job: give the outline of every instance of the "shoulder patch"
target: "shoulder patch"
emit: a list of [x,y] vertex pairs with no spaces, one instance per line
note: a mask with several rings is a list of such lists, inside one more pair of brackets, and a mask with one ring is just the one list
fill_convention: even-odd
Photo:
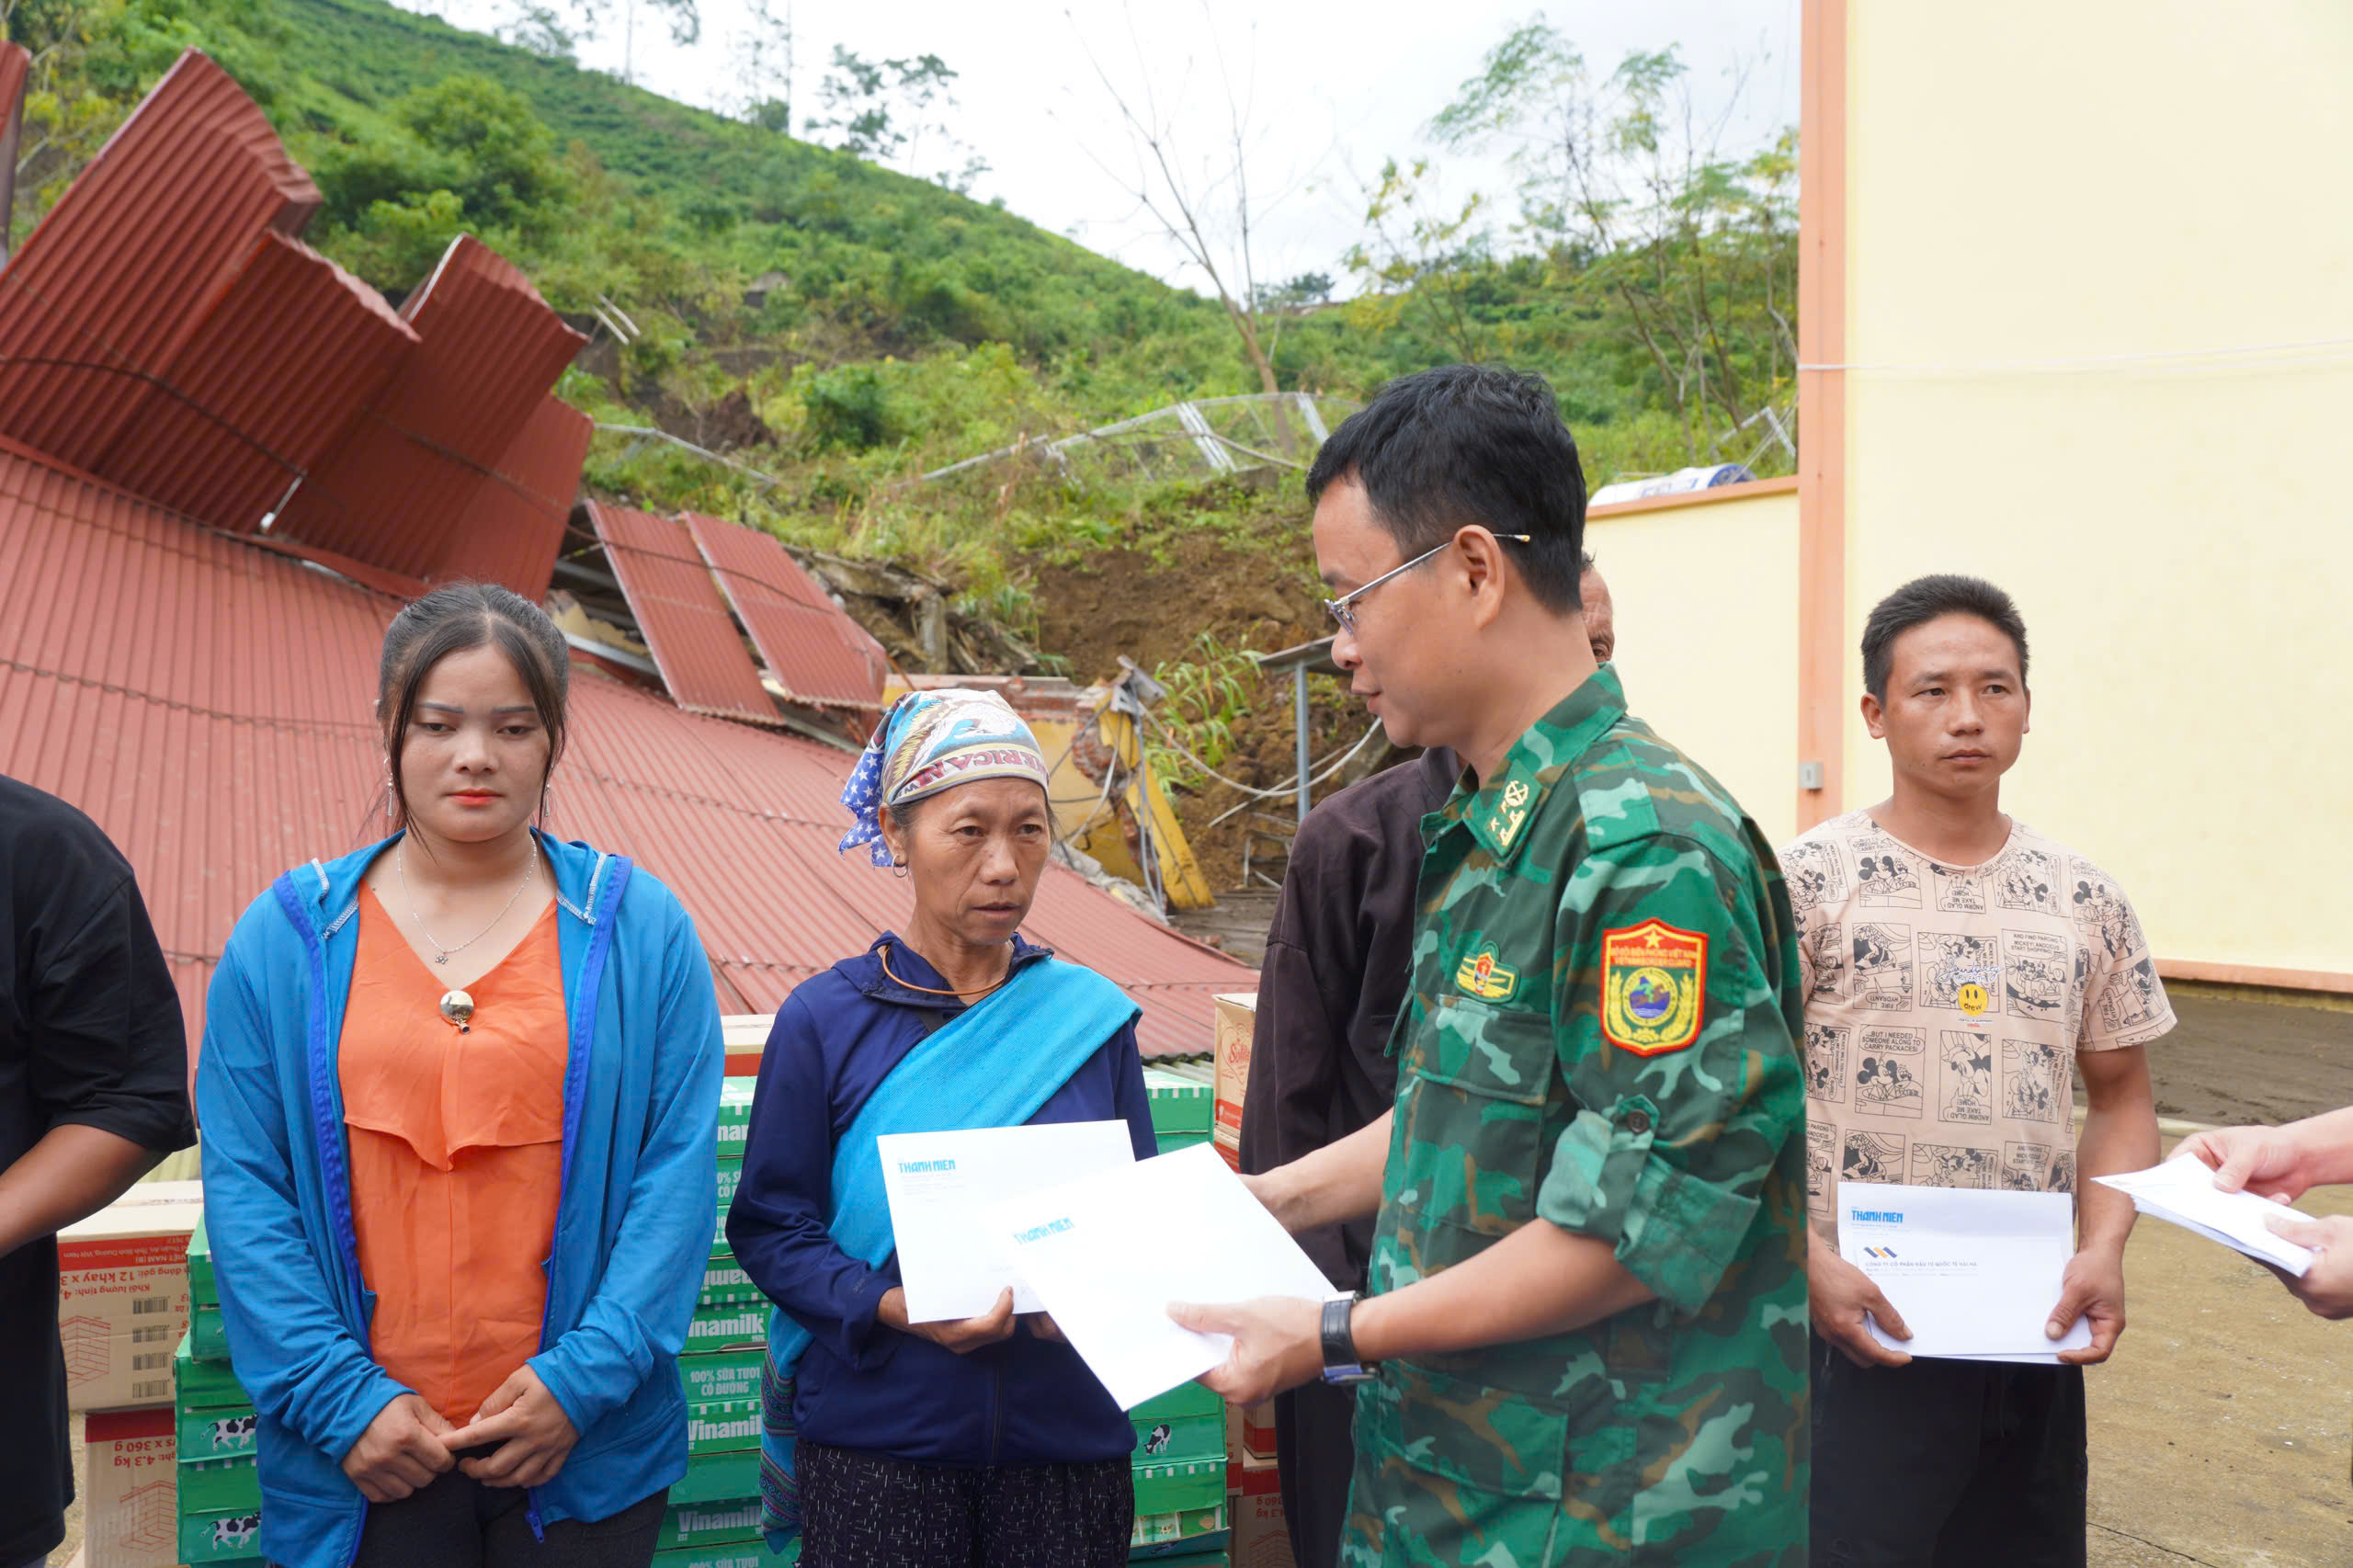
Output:
[[1608,930],[1603,937],[1601,1029],[1606,1040],[1635,1054],[1648,1056],[1684,1049],[1695,1042],[1703,1022],[1708,941],[1704,935],[1678,929],[1654,918],[1635,926]]

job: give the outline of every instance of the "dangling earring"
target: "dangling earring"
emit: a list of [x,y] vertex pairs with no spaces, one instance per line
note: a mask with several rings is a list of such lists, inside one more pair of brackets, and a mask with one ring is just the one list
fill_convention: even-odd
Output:
[[907,863],[904,860],[894,860],[892,864],[892,873],[898,880],[906,880],[910,874]]

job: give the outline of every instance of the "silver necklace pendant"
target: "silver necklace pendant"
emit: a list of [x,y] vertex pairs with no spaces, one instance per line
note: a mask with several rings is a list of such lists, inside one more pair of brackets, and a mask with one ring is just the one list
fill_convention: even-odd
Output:
[[432,961],[438,965],[446,965],[449,955],[446,952],[440,952],[436,955]]

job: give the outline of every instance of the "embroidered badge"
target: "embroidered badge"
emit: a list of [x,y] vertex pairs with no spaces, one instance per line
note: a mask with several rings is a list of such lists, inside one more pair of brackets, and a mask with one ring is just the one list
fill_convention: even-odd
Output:
[[1477,952],[1464,956],[1455,976],[1458,988],[1475,997],[1489,1001],[1507,1001],[1516,992],[1520,978],[1517,971],[1504,965],[1492,944],[1485,944]]
[[1654,918],[1634,927],[1608,931],[1603,939],[1601,1027],[1606,1040],[1644,1057],[1683,1049],[1696,1040],[1702,1023],[1708,939],[1704,935],[1680,930]]
[[1503,797],[1503,803],[1507,809],[1522,807],[1527,801],[1530,792],[1528,784],[1523,780],[1515,779],[1506,787]]

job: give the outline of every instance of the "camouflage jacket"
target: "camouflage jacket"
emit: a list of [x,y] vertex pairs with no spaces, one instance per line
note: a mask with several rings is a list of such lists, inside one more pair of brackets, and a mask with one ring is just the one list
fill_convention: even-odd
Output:
[[1530,729],[1477,792],[1461,790],[1427,820],[1411,990],[1393,1040],[1402,1071],[1369,1289],[1392,1291],[1463,1261],[1534,1219],[1601,1241],[1658,1298],[1574,1334],[1385,1365],[1358,1392],[1358,1458],[1343,1562],[1352,1568],[1586,1568],[1586,1564],[1799,1565],[1805,1562],[1808,1464],[1803,1108],[1795,1040],[1802,1020],[1790,905],[1772,852],[1722,786],[1627,712],[1616,674],[1605,668]]

